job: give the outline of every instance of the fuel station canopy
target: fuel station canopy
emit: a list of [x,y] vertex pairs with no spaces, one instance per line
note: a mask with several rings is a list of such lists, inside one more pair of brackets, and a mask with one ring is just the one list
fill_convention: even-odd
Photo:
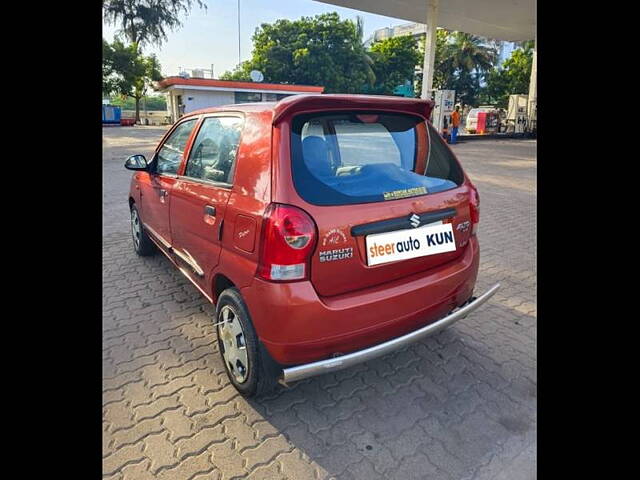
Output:
[[[535,39],[535,6],[536,0],[438,0],[437,26],[450,30],[454,30],[498,40],[511,41],[520,41],[531,40]],[[425,24],[428,18],[428,0],[316,0],[321,2],[334,5]]]
[[[319,2],[406,20],[426,24],[426,44],[423,67],[422,98],[431,98],[433,93],[432,89],[435,52],[436,29],[438,27],[503,41],[517,41],[536,40],[536,0],[315,0]],[[537,93],[537,55],[534,49],[529,91],[530,114],[535,108]]]

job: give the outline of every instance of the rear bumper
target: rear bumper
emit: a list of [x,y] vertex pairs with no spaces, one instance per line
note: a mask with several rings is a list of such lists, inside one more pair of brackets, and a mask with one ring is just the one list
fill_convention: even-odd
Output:
[[434,269],[370,288],[332,297],[319,297],[310,282],[274,283],[255,278],[250,285],[241,289],[259,338],[273,359],[283,366],[300,365],[358,351],[417,330],[443,317],[472,297],[479,265],[479,249],[477,239],[472,236],[464,253],[457,259]]
[[404,347],[423,338],[435,333],[447,327],[466,316],[487,301],[500,287],[500,283],[493,285],[489,290],[479,297],[471,299],[468,303],[441,319],[410,333],[386,342],[362,350],[338,357],[283,369],[280,380],[286,383],[296,381],[313,376],[354,366]]

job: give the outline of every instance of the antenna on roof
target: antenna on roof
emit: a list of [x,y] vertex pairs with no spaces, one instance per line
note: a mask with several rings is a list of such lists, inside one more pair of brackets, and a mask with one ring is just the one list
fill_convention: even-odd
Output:
[[238,65],[242,64],[241,63],[241,43],[240,22],[240,0],[238,0],[237,4],[238,16]]

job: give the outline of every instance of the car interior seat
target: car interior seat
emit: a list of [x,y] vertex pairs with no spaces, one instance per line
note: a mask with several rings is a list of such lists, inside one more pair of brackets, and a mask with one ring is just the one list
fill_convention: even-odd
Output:
[[325,140],[321,137],[317,136],[307,136],[302,143],[302,148],[304,161],[307,167],[312,174],[318,177],[331,177],[335,176],[334,170],[332,166],[329,154],[329,150]]

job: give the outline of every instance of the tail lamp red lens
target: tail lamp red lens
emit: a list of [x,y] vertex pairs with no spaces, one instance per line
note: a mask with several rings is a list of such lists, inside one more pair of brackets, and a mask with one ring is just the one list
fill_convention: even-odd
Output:
[[281,204],[270,204],[265,214],[262,232],[260,259],[257,274],[264,279],[271,281],[291,281],[308,279],[310,261],[317,239],[317,229],[314,221],[307,213],[297,207]]
[[470,197],[469,201],[470,209],[470,214],[472,225],[472,234],[476,234],[479,222],[480,208],[480,201],[479,194],[475,186],[471,185],[470,190]]

